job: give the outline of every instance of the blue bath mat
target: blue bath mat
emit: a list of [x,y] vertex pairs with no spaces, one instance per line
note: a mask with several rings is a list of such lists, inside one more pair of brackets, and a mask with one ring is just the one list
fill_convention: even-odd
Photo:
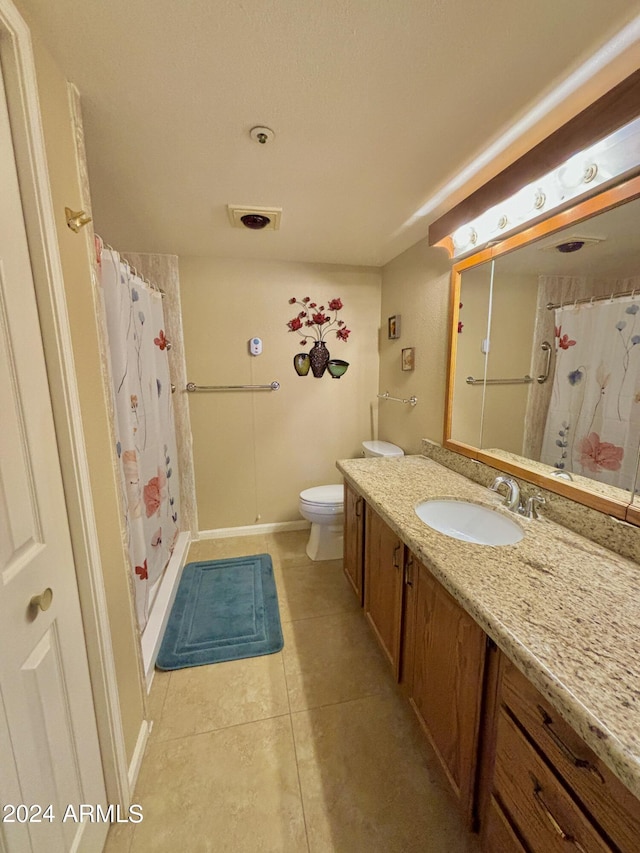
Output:
[[191,563],[185,567],[156,662],[157,667],[162,670],[170,670],[269,654],[282,650],[283,642],[271,557],[265,554],[251,556]]

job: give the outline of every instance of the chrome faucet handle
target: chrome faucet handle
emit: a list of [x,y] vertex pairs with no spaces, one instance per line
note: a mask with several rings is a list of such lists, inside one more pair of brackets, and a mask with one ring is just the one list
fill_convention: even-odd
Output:
[[545,498],[539,494],[535,494],[528,497],[522,511],[523,515],[530,519],[535,519],[539,518],[539,514],[536,505],[543,506],[546,502]]

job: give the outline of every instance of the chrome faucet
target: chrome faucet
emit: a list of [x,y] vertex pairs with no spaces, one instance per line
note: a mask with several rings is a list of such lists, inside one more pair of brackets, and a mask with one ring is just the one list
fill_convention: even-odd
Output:
[[569,481],[573,481],[573,478],[570,472],[561,470],[555,470],[550,472],[550,476],[555,477],[559,479],[564,479]]
[[497,493],[501,485],[506,485],[508,489],[504,502],[505,506],[510,510],[516,512],[520,511],[520,491],[519,486],[516,480],[512,478],[501,475],[496,478],[489,488]]

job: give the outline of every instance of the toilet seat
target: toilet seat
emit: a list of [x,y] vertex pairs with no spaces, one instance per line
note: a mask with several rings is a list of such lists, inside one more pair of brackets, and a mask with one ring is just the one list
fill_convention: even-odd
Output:
[[341,485],[326,485],[311,488],[304,490],[300,493],[300,499],[311,504],[325,505],[338,503],[342,504],[344,500],[344,487]]
[[342,485],[330,485],[324,486],[314,487],[304,490],[300,494],[300,505],[313,512],[318,515],[329,516],[342,514],[344,509],[344,490]]

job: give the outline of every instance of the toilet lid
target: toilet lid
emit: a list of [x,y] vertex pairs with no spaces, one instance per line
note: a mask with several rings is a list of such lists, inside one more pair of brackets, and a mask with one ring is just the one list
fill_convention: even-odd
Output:
[[368,450],[378,456],[403,456],[404,454],[403,450],[390,442],[377,440],[373,441],[367,441],[363,442],[363,446]]
[[344,497],[344,489],[343,485],[326,485],[311,488],[304,490],[300,493],[300,498],[305,501],[318,504],[330,504],[343,503]]

